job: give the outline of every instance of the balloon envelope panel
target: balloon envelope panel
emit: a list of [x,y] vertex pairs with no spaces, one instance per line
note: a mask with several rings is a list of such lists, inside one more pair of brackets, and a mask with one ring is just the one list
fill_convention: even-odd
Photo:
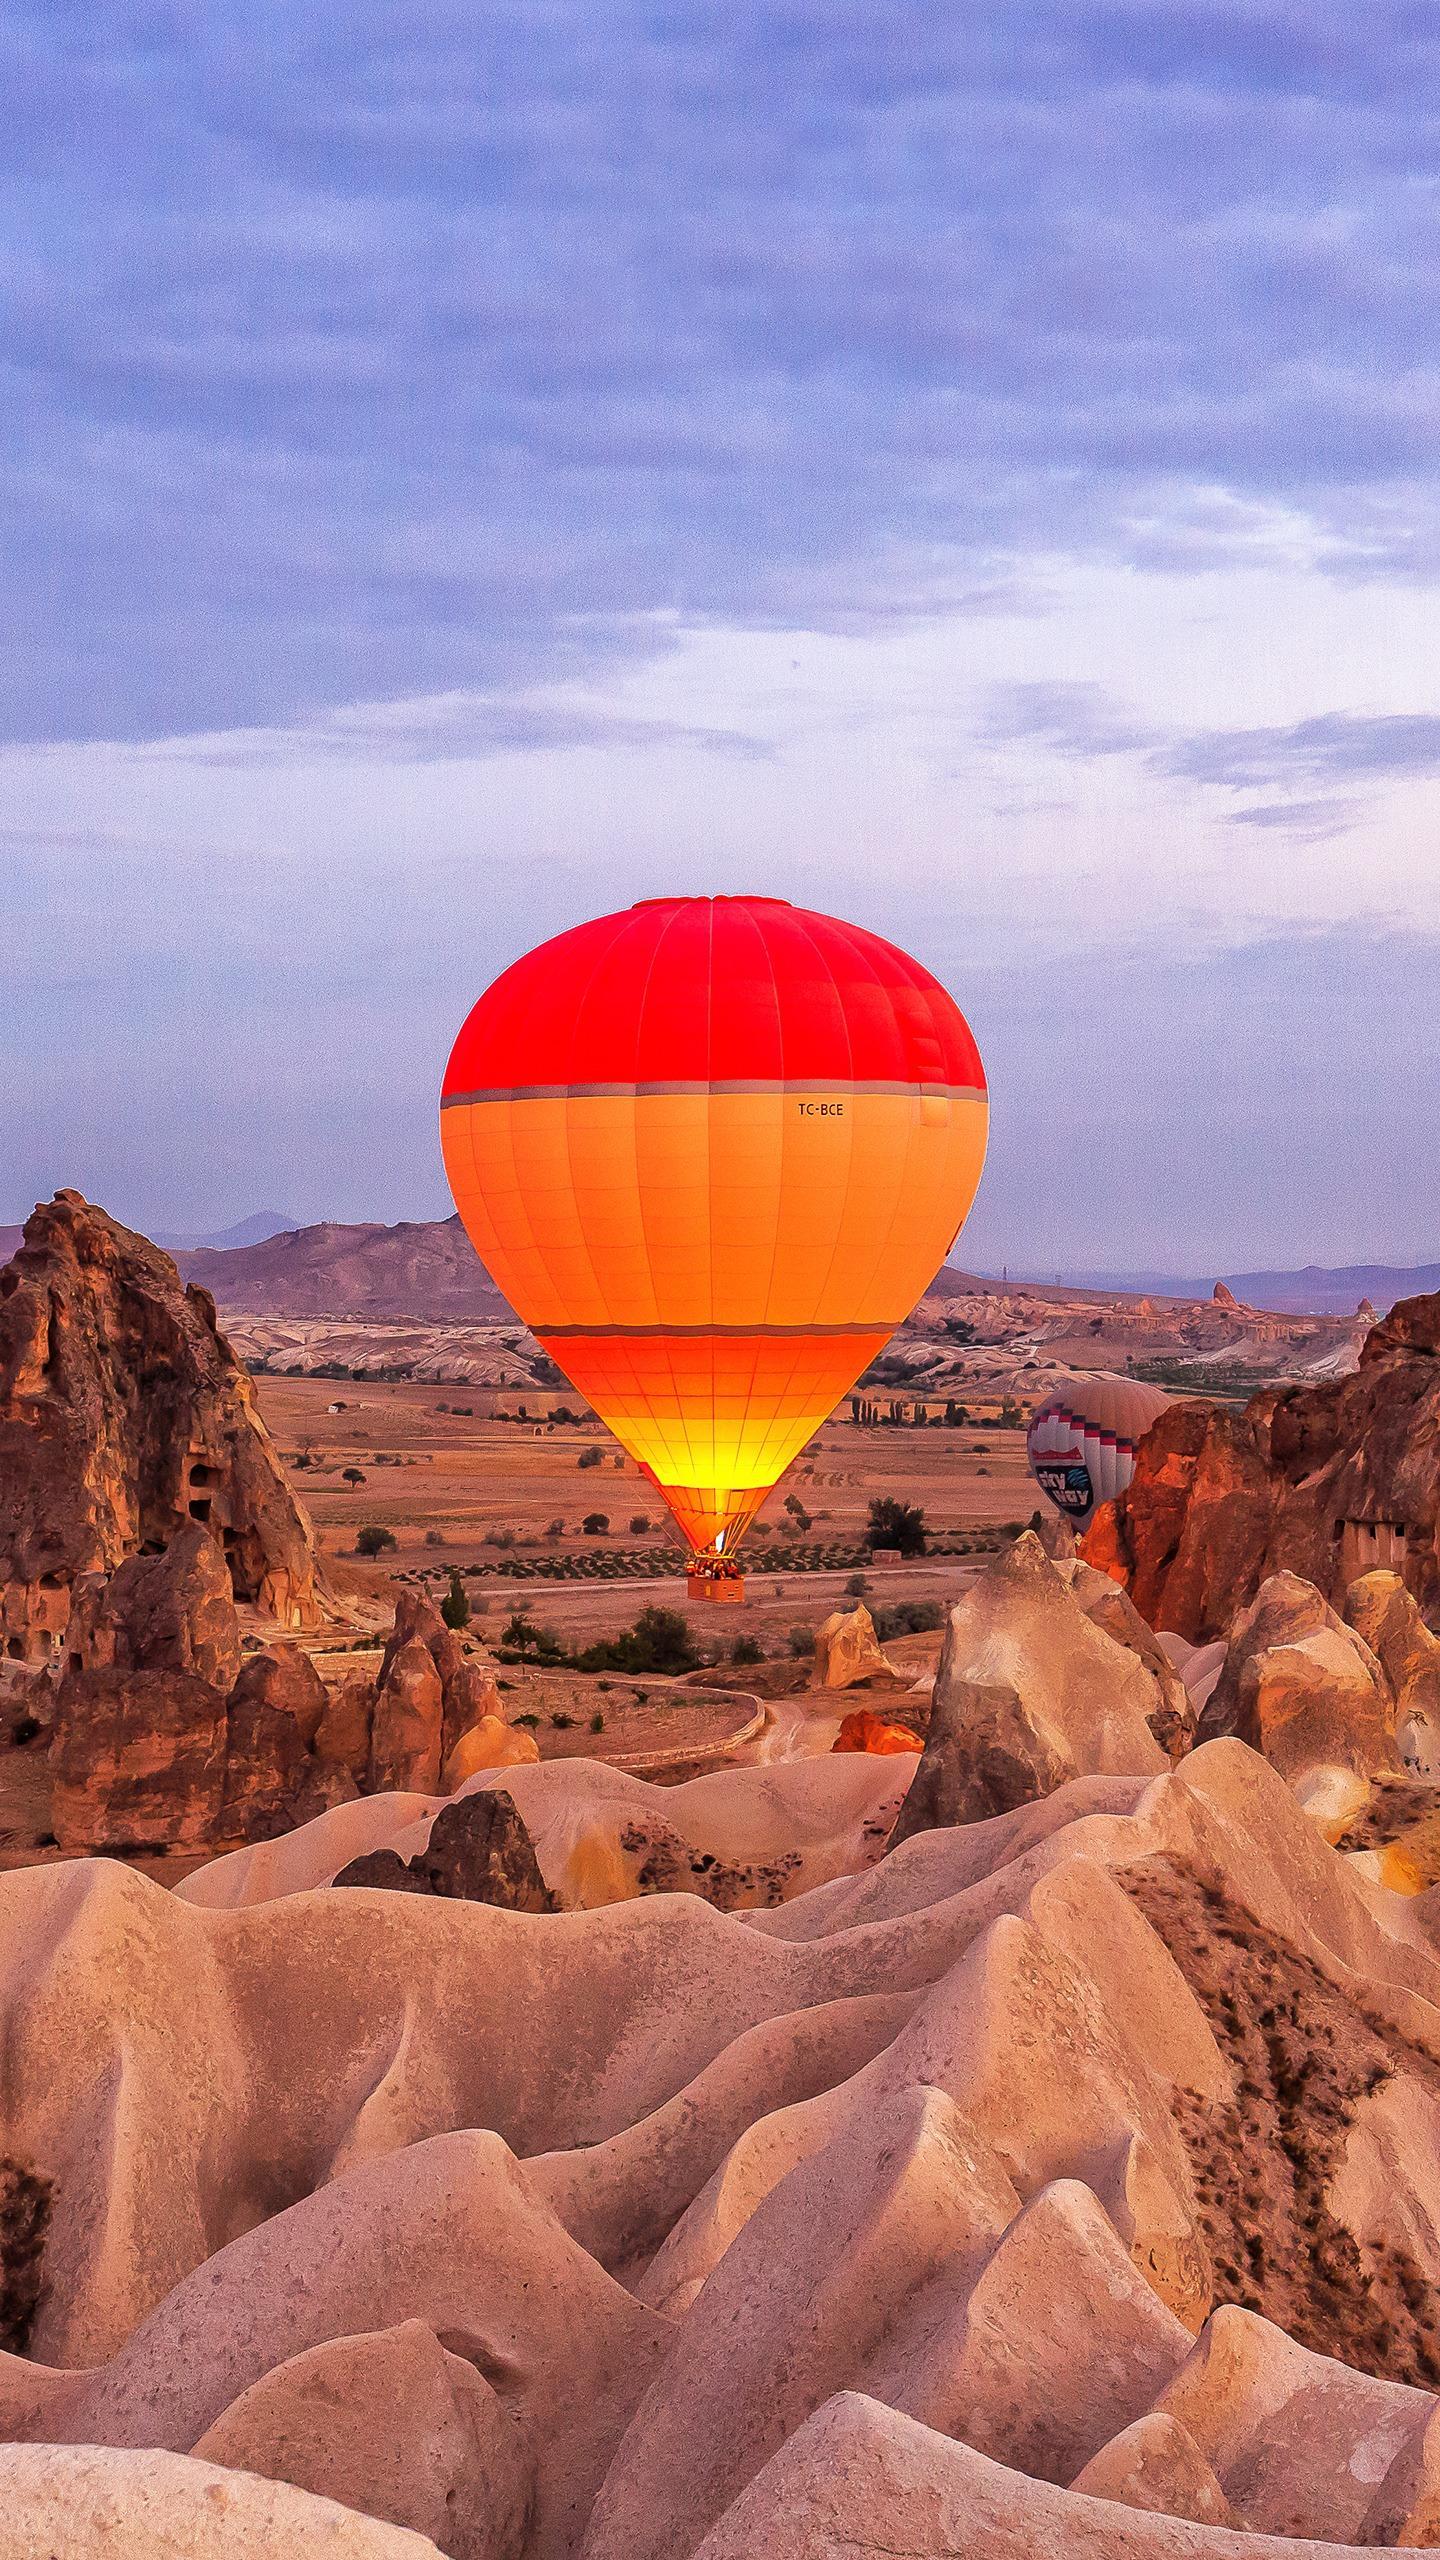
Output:
[[1027,1452],[1036,1480],[1051,1502],[1078,1527],[1084,1527],[1100,1505],[1116,1497],[1133,1479],[1136,1449],[1151,1425],[1172,1399],[1160,1390],[1131,1379],[1100,1373],[1073,1379],[1038,1406],[1028,1429]]
[[929,973],[874,935],[772,900],[657,900],[558,937],[508,970],[471,1014],[453,1050],[442,1099],[442,1138],[451,1188],[476,1250],[516,1311],[656,1482],[693,1547],[729,1550],[776,1480],[923,1292],[951,1246],[978,1186],[988,1121],[984,1073],[964,1016]]

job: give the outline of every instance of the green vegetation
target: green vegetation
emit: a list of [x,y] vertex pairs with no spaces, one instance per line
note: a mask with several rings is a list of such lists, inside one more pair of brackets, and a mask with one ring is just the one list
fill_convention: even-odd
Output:
[[754,1637],[747,1634],[737,1638],[731,1646],[729,1658],[732,1664],[739,1666],[756,1664],[764,1660],[763,1649]]
[[517,1610],[511,1616],[502,1630],[498,1648],[501,1661],[530,1660],[542,1665],[560,1665],[566,1661],[565,1652],[553,1630],[539,1626],[521,1610]]
[[503,1628],[497,1649],[502,1662],[523,1660],[539,1667],[565,1667],[585,1672],[673,1675],[699,1667],[700,1657],[683,1614],[652,1605],[642,1610],[634,1624],[611,1638],[602,1639],[577,1652],[567,1652],[553,1631],[538,1625],[521,1610],[514,1612]]
[[625,1673],[675,1675],[698,1667],[700,1656],[684,1616],[680,1612],[651,1605],[641,1611],[633,1626],[608,1639],[593,1644],[574,1657],[575,1666],[583,1671],[620,1671]]
[[873,1614],[876,1632],[881,1642],[904,1634],[931,1631],[943,1626],[946,1614],[945,1605],[939,1601],[913,1600],[877,1607]]
[[917,1556],[926,1552],[926,1530],[924,1510],[919,1506],[906,1504],[889,1495],[873,1499],[869,1506],[866,1540],[870,1548],[895,1548],[904,1556]]
[[452,1566],[449,1570],[449,1585],[447,1593],[441,1604],[441,1615],[444,1623],[454,1631],[460,1632],[469,1626],[471,1619],[471,1604],[457,1570]]

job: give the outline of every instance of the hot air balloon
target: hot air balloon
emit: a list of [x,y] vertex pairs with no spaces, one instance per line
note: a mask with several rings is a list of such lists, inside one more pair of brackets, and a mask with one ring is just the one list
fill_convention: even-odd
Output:
[[1159,1390],[1128,1377],[1095,1373],[1071,1378],[1036,1409],[1027,1432],[1027,1455],[1038,1484],[1055,1505],[1079,1530],[1088,1523],[1097,1507],[1125,1489],[1133,1478],[1137,1445],[1171,1398]]
[[440,1122],[448,1178],[468,1234],[497,1285],[647,1476],[674,1515],[711,1596],[733,1596],[731,1556],[768,1492],[922,1293],[953,1244],[980,1181],[988,1100],[977,1045],[957,1005],[925,968],[870,932],[770,897],[675,897],[646,901],[561,934],[507,968],[475,1006],[457,1037],[444,1078]]

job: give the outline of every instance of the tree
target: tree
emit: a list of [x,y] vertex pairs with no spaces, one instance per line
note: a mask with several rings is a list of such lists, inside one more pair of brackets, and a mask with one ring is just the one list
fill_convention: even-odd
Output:
[[469,1626],[471,1618],[471,1605],[456,1568],[452,1565],[449,1569],[449,1587],[441,1606],[441,1616],[447,1626],[458,1633]]
[[585,1515],[581,1525],[584,1534],[592,1536],[602,1536],[609,1533],[609,1515],[596,1511]]
[[794,1522],[800,1533],[808,1532],[812,1525],[812,1517],[796,1494],[791,1492],[784,1498],[784,1509]]
[[343,1481],[352,1486],[358,1486],[366,1481],[364,1473],[361,1469],[352,1465],[343,1470]]
[[613,1638],[596,1643],[578,1656],[578,1668],[587,1671],[616,1670],[633,1674],[676,1674],[697,1667],[700,1657],[688,1625],[682,1613],[651,1605],[641,1611],[634,1625]]
[[387,1550],[395,1550],[398,1542],[393,1532],[387,1528],[373,1524],[366,1524],[357,1533],[355,1550],[360,1556],[372,1558]]
[[512,1659],[516,1654],[526,1656],[541,1664],[556,1664],[564,1660],[564,1649],[551,1629],[540,1626],[530,1619],[522,1609],[513,1613],[502,1630],[499,1645],[501,1659]]
[[873,1499],[869,1506],[866,1542],[871,1548],[897,1548],[903,1557],[924,1554],[926,1547],[925,1514],[920,1506],[906,1504],[889,1495]]

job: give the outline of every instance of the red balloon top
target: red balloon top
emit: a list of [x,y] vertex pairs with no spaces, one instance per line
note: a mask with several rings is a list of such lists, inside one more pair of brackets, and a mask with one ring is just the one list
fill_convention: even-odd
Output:
[[454,1043],[442,1098],[520,1088],[811,1079],[939,1085],[984,1091],[985,1077],[975,1040],[959,1007],[934,977],[896,947],[859,927],[767,897],[659,898],[580,925],[537,947],[504,971],[473,1008]]

